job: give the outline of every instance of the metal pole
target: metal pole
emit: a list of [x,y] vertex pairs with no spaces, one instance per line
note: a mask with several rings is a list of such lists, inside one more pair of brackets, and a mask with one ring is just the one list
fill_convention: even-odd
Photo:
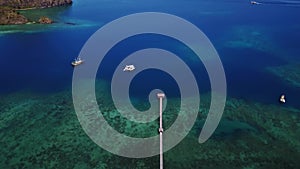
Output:
[[160,104],[160,113],[159,111],[160,120],[159,120],[160,122],[159,127],[160,125],[159,129],[160,139],[160,169],[163,169],[163,134],[162,136],[163,132],[162,119],[162,101],[165,96],[163,93],[158,93],[157,96],[159,98]]

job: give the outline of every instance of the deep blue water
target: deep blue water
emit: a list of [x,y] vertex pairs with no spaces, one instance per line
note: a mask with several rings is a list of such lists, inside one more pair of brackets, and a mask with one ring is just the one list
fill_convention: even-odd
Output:
[[[1,74],[0,93],[4,94],[30,90],[36,92],[55,92],[71,88],[72,73],[73,69],[69,64],[79,53],[84,44],[91,35],[104,24],[118,18],[132,13],[153,11],[173,14],[188,20],[200,28],[210,39],[217,49],[223,63],[226,75],[229,96],[258,101],[265,103],[277,104],[279,95],[284,92],[289,99],[288,106],[300,107],[298,101],[300,97],[300,89],[287,84],[282,79],[272,76],[264,71],[265,67],[283,65],[290,63],[300,62],[300,26],[299,22],[300,8],[295,4],[285,5],[281,3],[267,3],[255,6],[250,4],[246,1],[239,0],[223,1],[219,0],[213,1],[206,0],[198,1],[183,1],[179,0],[153,1],[140,0],[132,1],[118,1],[76,0],[72,6],[61,13],[61,20],[70,19],[74,22],[98,23],[80,27],[64,26],[50,29],[45,26],[41,32],[40,27],[37,32],[21,32],[5,34],[0,34],[0,70]],[[109,81],[114,69],[126,54],[148,47],[159,47],[174,52],[189,64],[198,81],[201,94],[210,90],[207,74],[201,62],[191,62],[188,57],[195,57],[191,51],[181,49],[185,46],[170,38],[150,35],[130,38],[121,42],[107,54],[103,70],[99,70],[99,77]],[[172,96],[178,96],[178,88],[171,77],[159,71],[149,70],[137,76],[132,83],[131,92],[138,97],[144,97],[153,88],[161,87]],[[247,35],[249,31],[256,31],[260,33],[257,37],[258,41],[268,45],[261,50],[256,47],[229,47],[224,44]],[[150,82],[155,80],[154,76],[165,80],[164,87]],[[233,32],[238,29],[241,33]],[[255,42],[251,36],[251,43]]]

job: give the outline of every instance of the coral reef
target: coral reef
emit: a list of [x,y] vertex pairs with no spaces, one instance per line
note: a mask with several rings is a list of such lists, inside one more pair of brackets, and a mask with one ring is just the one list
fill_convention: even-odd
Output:
[[[91,141],[81,128],[73,108],[71,91],[65,91],[60,93],[43,95],[35,95],[31,93],[17,93],[0,97],[0,168],[65,168],[83,168],[146,169],[156,168],[160,165],[158,156],[142,159],[132,159],[116,156],[104,150]],[[300,110],[287,107],[282,107],[274,105],[268,105],[229,98],[226,105],[222,120],[214,135],[206,143],[198,144],[198,137],[209,108],[209,94],[201,96],[201,106],[197,120],[193,128],[183,141],[165,154],[164,163],[166,168],[182,169],[197,168],[231,169],[252,168],[260,169],[267,168],[281,169],[286,168],[300,168]],[[157,134],[158,123],[156,121],[145,124],[131,122],[122,117],[114,108],[113,103],[106,99],[108,90],[104,86],[96,88],[98,104],[102,113],[110,125],[118,131],[134,137],[148,137]],[[169,98],[167,107],[163,115],[166,129],[173,123],[177,116],[179,108],[177,99]],[[116,139],[116,148],[118,142]]]
[[227,31],[228,32],[221,36],[223,36],[219,42],[218,46],[225,48],[228,48],[236,50],[251,50],[270,55],[276,59],[284,60],[288,60],[286,55],[294,55],[290,51],[284,50],[284,48],[280,45],[276,39],[275,40],[276,35],[274,32],[270,32],[270,30],[266,27],[264,27],[256,25],[239,25],[233,27]]
[[[248,102],[231,98],[227,102],[223,118],[213,137],[201,145],[197,142],[198,140],[192,135],[182,141],[178,146],[166,153],[166,165],[171,168],[215,168],[219,169],[230,168],[238,169],[243,168],[299,168],[300,164],[297,160],[300,156],[300,127],[300,110],[291,108],[283,108],[273,105],[264,105],[257,103]],[[226,125],[237,128],[234,132],[219,134]],[[243,123],[249,124],[245,127],[239,125],[223,124],[221,123],[228,120],[232,122]],[[195,136],[199,135],[200,130],[196,130]],[[200,121],[198,120],[195,126],[199,125]],[[204,110],[202,114],[208,113]]]
[[296,87],[300,87],[300,63],[292,63],[294,64],[282,65],[283,66],[270,67],[266,68],[266,70],[276,76],[277,76],[282,79],[289,83],[289,84],[294,86]]
[[252,26],[248,26],[244,25],[246,26],[240,26],[232,28],[232,30],[227,34],[225,39],[232,39],[230,40],[225,42],[224,45],[225,47],[236,48],[250,48],[255,49],[259,51],[266,52],[273,52],[275,48],[274,44],[272,42],[270,34],[269,36],[266,29]]

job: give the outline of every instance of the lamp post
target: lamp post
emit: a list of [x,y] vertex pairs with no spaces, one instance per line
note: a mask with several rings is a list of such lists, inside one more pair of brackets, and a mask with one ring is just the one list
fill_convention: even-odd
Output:
[[159,120],[159,124],[160,128],[159,126],[160,142],[160,169],[163,169],[163,137],[162,133],[163,135],[162,119],[162,103],[163,99],[165,96],[165,94],[163,93],[158,93],[157,96],[159,99],[160,104],[159,113],[160,118]]

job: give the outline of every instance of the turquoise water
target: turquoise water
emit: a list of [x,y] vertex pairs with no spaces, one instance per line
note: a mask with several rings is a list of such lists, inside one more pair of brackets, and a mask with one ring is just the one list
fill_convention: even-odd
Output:
[[[213,137],[208,143],[200,146],[196,140],[203,122],[202,115],[198,120],[188,139],[166,154],[166,168],[223,168],[263,168],[278,167],[297,168],[300,164],[296,159],[300,156],[299,140],[300,85],[300,67],[296,66],[300,64],[300,26],[299,22],[300,8],[296,1],[264,1],[262,5],[252,5],[247,1],[234,0],[230,1],[198,1],[194,0],[186,2],[180,0],[154,1],[139,0],[133,1],[118,1],[76,0],[71,7],[55,8],[34,12],[48,14],[58,21],[52,25],[32,25],[0,26],[0,63],[1,81],[0,85],[1,111],[0,125],[1,147],[8,147],[1,150],[0,168],[46,168],[50,166],[57,168],[158,168],[158,157],[143,159],[129,159],[115,156],[96,146],[81,130],[72,105],[71,89],[73,68],[69,64],[78,54],[89,37],[104,24],[128,14],[153,11],[174,14],[187,20],[199,27],[208,37],[218,51],[224,67],[227,81],[228,99],[223,121]],[[135,51],[149,47],[158,47],[174,52],[188,64],[194,73],[200,88],[200,93],[203,98],[203,113],[208,108],[210,87],[205,69],[200,61],[194,60],[196,56],[181,43],[170,38],[152,35],[143,35],[127,39],[118,44],[108,53],[98,74],[99,79],[110,82],[113,71],[123,58]],[[175,99],[179,96],[178,86],[170,76],[159,71],[148,70],[141,73],[133,80],[131,88],[131,96],[148,106],[144,101],[153,88],[160,88]],[[277,101],[282,92],[286,94],[287,103],[283,105]],[[152,84],[157,77],[164,80],[163,85]],[[291,151],[295,158],[286,159],[284,153]],[[103,109],[109,112],[113,109],[108,103]],[[31,141],[41,146],[29,145],[25,147]],[[50,133],[40,134],[48,129]],[[189,145],[198,146],[192,150]],[[148,129],[139,128],[143,133]],[[62,160],[57,160],[64,156],[69,156]],[[28,11],[23,14],[34,15]],[[105,96],[102,92],[99,97]],[[16,131],[15,135],[9,132]],[[39,128],[45,124],[45,128]],[[278,156],[272,156],[273,152]]]

